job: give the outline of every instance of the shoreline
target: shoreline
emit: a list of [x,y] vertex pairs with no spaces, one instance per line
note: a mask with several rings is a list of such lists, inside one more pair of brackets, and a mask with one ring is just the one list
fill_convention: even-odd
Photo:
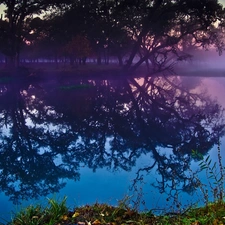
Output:
[[165,212],[159,215],[155,214],[153,209],[148,210],[141,212],[134,208],[129,207],[125,199],[119,202],[118,206],[114,206],[104,203],[95,203],[92,205],[88,205],[77,207],[70,209],[66,206],[66,198],[65,196],[61,202],[55,199],[48,199],[48,204],[46,208],[41,205],[31,205],[14,214],[12,221],[7,223],[7,225],[25,225],[34,224],[38,225],[47,224],[81,225],[114,225],[129,224],[133,225],[140,224],[165,224],[169,225],[178,224],[183,225],[218,224],[224,224],[225,220],[224,216],[225,210],[225,202],[218,201],[206,204],[205,206],[200,207],[191,205],[184,209],[180,209],[169,212]]
[[34,67],[20,67],[16,69],[11,69],[13,70],[2,68],[0,66],[0,78],[6,77],[27,78],[33,77],[42,79],[45,78],[71,77],[84,78],[103,78],[101,79],[124,77],[135,77],[168,76],[181,76],[194,77],[192,76],[201,77],[225,77],[225,68],[216,68],[210,67],[200,68],[192,66],[191,68],[188,66],[175,66],[172,71],[167,70],[154,72],[147,72],[145,66],[142,66],[133,72],[127,71],[123,71],[123,69],[116,64],[102,65],[89,64],[85,65],[81,65],[77,67],[71,68],[73,67],[62,67],[56,68],[52,65],[48,66],[49,65],[42,66],[38,64]]

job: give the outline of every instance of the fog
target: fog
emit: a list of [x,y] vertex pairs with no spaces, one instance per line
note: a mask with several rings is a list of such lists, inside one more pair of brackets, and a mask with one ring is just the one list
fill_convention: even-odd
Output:
[[224,76],[225,74],[225,52],[222,52],[221,56],[216,50],[215,50],[199,50],[201,51],[192,52],[188,53],[192,56],[192,58],[185,61],[179,62],[177,65],[177,70],[179,74],[180,70],[178,69],[181,69],[183,75],[185,75],[190,72],[199,72],[198,74],[194,73],[192,74],[187,74],[189,75],[196,75],[203,76],[201,75],[208,76]]
[[211,51],[202,51],[193,55],[193,57],[191,61],[197,65],[201,66],[202,65],[205,69],[205,67],[215,69],[220,69],[225,68],[225,52],[223,52],[220,56],[219,53],[214,50],[209,50]]

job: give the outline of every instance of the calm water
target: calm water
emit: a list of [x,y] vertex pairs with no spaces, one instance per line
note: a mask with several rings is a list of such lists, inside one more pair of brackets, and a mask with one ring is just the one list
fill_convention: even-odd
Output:
[[[192,173],[198,169],[199,158],[193,158],[192,153],[193,149],[204,155],[210,154],[215,161],[217,154],[217,144],[220,139],[222,155],[224,144],[224,133],[225,81],[225,77],[196,77],[162,76],[136,79],[119,78],[106,80],[96,79],[92,80],[65,78],[34,80],[20,80],[16,82],[1,82],[0,87],[0,121],[1,125],[0,136],[1,140],[0,149],[0,216],[9,219],[12,211],[16,211],[31,202],[45,202],[46,196],[57,198],[68,196],[67,204],[71,207],[98,202],[104,202],[115,205],[127,195],[132,197],[129,203],[142,210],[149,209],[176,210],[177,199],[185,205],[198,201],[203,203],[203,199]],[[206,182],[204,175],[199,174],[202,183]],[[198,189],[195,195],[189,195],[194,189]]]

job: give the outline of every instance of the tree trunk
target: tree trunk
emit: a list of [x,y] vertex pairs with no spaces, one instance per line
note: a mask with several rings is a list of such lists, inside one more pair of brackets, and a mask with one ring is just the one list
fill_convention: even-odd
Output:
[[119,66],[123,66],[123,62],[122,57],[120,53],[118,53],[117,56],[119,62]]
[[97,59],[97,64],[100,65],[101,65],[101,54],[98,54]]
[[75,60],[73,56],[70,56],[69,58],[70,62],[70,66],[74,66],[74,62]]
[[[145,36],[147,32],[144,29],[141,33],[140,31],[140,34],[139,34],[137,42],[135,43],[130,55],[124,68],[125,70],[129,70],[132,64],[134,59],[138,52],[142,42],[142,38],[145,37]],[[134,67],[137,65],[138,66],[140,66],[136,63]]]

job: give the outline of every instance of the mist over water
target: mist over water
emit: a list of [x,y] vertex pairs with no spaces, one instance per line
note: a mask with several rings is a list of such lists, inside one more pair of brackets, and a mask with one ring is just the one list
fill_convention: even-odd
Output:
[[[211,73],[211,76],[214,76],[213,72],[220,71],[224,69],[225,71],[225,54],[223,51],[221,55],[219,55],[219,53],[214,50],[202,50],[192,54],[191,52],[192,58],[178,64],[178,68],[180,66],[185,66],[191,70],[192,71],[207,71],[207,69],[209,69]],[[203,74],[202,74],[203,76],[205,75]]]

